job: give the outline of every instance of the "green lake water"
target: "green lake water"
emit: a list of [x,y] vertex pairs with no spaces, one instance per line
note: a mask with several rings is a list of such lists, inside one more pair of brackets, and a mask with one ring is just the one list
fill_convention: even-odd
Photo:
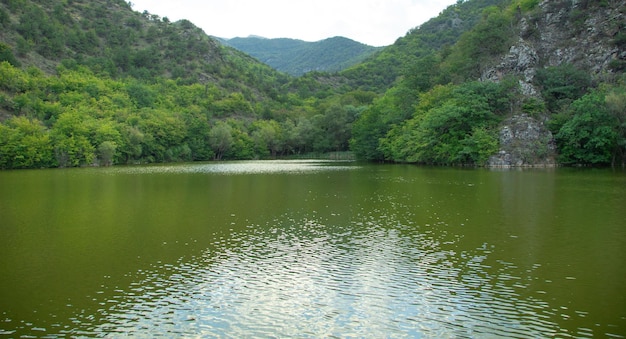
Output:
[[0,337],[276,337],[467,338],[626,337],[626,172],[607,169],[555,169],[505,170],[432,168],[403,165],[380,165],[325,161],[253,161],[102,168],[0,171]]

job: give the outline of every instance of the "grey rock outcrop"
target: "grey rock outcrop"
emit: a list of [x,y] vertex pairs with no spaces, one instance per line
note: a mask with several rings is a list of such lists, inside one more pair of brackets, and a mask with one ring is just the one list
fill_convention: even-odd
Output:
[[482,74],[482,80],[494,81],[498,81],[508,74],[514,74],[520,76],[519,85],[520,83],[520,91],[522,95],[536,97],[540,94],[533,84],[533,81],[539,60],[538,54],[534,47],[528,42],[520,38],[516,44],[510,47],[509,51],[502,59],[499,65],[488,69]]
[[542,0],[538,6],[540,10],[520,19],[517,26],[519,34],[517,41],[501,59],[492,67],[486,68],[482,75],[482,80],[498,81],[508,75],[514,75],[521,78],[520,82],[522,93],[527,96],[537,96],[539,92],[533,82],[536,71],[539,67],[555,66],[568,63],[597,75],[609,71],[612,60],[626,59],[626,53],[617,46],[611,43],[612,39],[626,20],[626,0],[609,0],[605,6],[586,6],[586,1],[572,0]]
[[551,167],[556,165],[556,148],[553,137],[551,133],[542,122],[525,114],[513,116],[502,123],[499,134],[500,148],[499,152],[489,158],[487,165],[491,167]]
[[[541,0],[536,9],[524,16],[519,15],[516,29],[518,33],[517,40],[502,57],[494,61],[492,67],[485,67],[480,80],[497,82],[511,75],[517,77],[520,85],[519,90],[523,97],[542,101],[539,89],[534,79],[537,72],[541,68],[569,63],[597,77],[603,77],[612,72],[611,63],[616,60],[626,60],[626,53],[613,42],[626,22],[626,0],[611,0],[600,6],[584,0]],[[553,137],[542,120],[523,114],[517,114],[504,121],[500,126],[500,151],[489,159],[488,166],[510,167],[525,166],[555,166],[557,150]]]

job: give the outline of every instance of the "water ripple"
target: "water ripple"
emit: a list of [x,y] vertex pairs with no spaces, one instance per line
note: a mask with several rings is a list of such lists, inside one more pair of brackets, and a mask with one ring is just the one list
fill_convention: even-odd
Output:
[[330,160],[258,160],[256,161],[234,161],[202,163],[164,164],[147,165],[139,166],[120,166],[108,168],[100,168],[91,170],[103,173],[118,174],[122,173],[127,174],[157,174],[161,173],[194,174],[217,174],[224,175],[247,174],[276,173],[289,173],[293,174],[323,171],[330,171],[353,170],[358,168],[358,166],[352,165],[348,161]]
[[542,337],[556,333],[556,326],[539,313],[547,306],[539,301],[518,298],[514,288],[509,282],[519,279],[504,272],[495,278],[482,269],[482,264],[489,252],[484,248],[462,253],[442,249],[440,240],[420,232],[405,234],[401,228],[389,228],[389,224],[398,224],[394,216],[371,217],[363,216],[345,225],[328,225],[311,218],[295,219],[285,215],[268,225],[251,227],[195,259],[182,262],[178,266],[158,267],[152,272],[142,272],[144,277],[118,296],[100,316],[104,319],[92,332],[96,335],[126,335],[136,337],[170,336],[191,337],[413,337],[436,338],[510,337],[515,338]]

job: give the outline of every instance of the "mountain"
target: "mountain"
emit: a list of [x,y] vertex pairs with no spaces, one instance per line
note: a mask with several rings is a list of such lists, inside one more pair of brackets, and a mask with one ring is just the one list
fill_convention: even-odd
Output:
[[[581,0],[459,0],[440,14],[359,63],[338,72],[309,72],[297,77],[276,70],[245,53],[217,41],[185,19],[175,22],[148,12],[138,13],[124,0],[75,0],[69,1],[9,0],[0,2],[0,168],[32,168],[225,159],[249,159],[282,156],[309,156],[349,150],[359,159],[443,165],[531,166],[536,165],[605,165],[626,163],[626,53],[626,0],[601,1]],[[344,38],[332,38],[323,43],[345,45]]]
[[[458,1],[456,5],[449,6],[438,15],[419,26],[412,29],[403,37],[399,37],[393,45],[387,47],[378,53],[358,64],[343,71],[341,75],[348,79],[350,86],[377,92],[386,90],[400,77],[408,72],[413,72],[415,67],[428,56],[432,56],[441,51],[448,49],[456,43],[462,34],[473,28],[481,19],[483,10],[491,6],[501,6],[510,1],[502,0],[474,0],[470,1]],[[418,67],[429,67],[424,64]]]
[[[186,19],[171,23],[167,18],[145,12],[141,13],[133,11],[129,2],[121,0],[102,0],[96,1],[75,0],[61,2],[21,1],[3,1],[0,5],[0,41],[11,49],[17,62],[25,66],[34,66],[49,74],[54,74],[59,65],[70,69],[80,65],[87,67],[99,75],[114,77],[130,77],[148,80],[158,77],[174,79],[186,83],[198,82],[215,84],[220,87],[231,87],[235,82],[239,88],[258,93],[258,83],[266,79],[286,81],[287,77],[281,75],[237,50],[222,45]],[[270,78],[255,76],[258,72],[271,74]],[[228,78],[231,83],[225,86],[224,81]]]
[[440,16],[417,28],[372,59],[340,73],[346,86],[386,92],[353,123],[351,147],[358,157],[373,160],[449,165],[482,164],[493,166],[552,166],[556,164],[599,165],[626,163],[626,81],[625,24],[626,0],[607,2],[558,0],[552,1],[526,0],[494,1],[460,1],[445,10]]
[[312,71],[327,72],[337,72],[359,63],[382,48],[369,46],[344,37],[334,37],[315,42],[308,42],[300,40],[286,38],[270,39],[254,36],[244,38],[220,39],[225,45],[231,46],[252,56],[278,70],[296,76]]
[[266,158],[280,156],[318,156],[338,151],[347,151],[351,124],[377,94],[349,90],[334,91],[331,84],[299,79],[278,71],[239,50],[221,44],[186,19],[172,23],[168,18],[146,12],[133,12],[131,3],[121,0],[75,0],[58,2],[35,0],[9,0],[0,2],[0,169],[90,166],[160,162]]

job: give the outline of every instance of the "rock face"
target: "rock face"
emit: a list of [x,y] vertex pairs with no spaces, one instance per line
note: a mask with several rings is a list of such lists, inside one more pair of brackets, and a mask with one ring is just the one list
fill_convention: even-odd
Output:
[[499,136],[501,149],[497,154],[490,157],[488,161],[488,166],[493,167],[551,167],[556,165],[556,148],[553,137],[550,131],[545,127],[543,123],[525,114],[521,114],[512,117],[503,122],[500,129]]
[[[601,5],[589,0],[541,0],[536,8],[527,15],[518,17],[517,31],[518,35],[517,40],[510,48],[508,52],[482,73],[481,80],[498,82],[510,74],[519,79],[520,95],[541,100],[540,90],[534,80],[537,70],[545,67],[562,65],[568,63],[586,71],[595,76],[604,76],[611,72],[610,65],[613,60],[626,60],[626,53],[612,42],[626,21],[626,0],[610,0]],[[489,159],[488,165],[505,167],[526,166],[556,166],[556,147],[553,137],[542,121],[524,114],[518,114],[504,121],[500,127],[500,151]]]
[[612,39],[619,31],[621,26],[626,19],[626,0],[609,0],[605,6],[590,6],[586,0],[543,0],[538,4],[539,10],[526,17],[521,17],[517,27],[519,34],[518,40],[501,59],[499,64],[485,70],[482,75],[482,80],[500,81],[506,75],[519,75],[522,94],[529,96],[538,96],[538,90],[533,83],[536,70],[541,67],[556,66],[566,63],[570,63],[581,69],[585,69],[595,75],[608,71],[611,61],[618,59],[626,59],[626,53],[617,46],[611,43]]

